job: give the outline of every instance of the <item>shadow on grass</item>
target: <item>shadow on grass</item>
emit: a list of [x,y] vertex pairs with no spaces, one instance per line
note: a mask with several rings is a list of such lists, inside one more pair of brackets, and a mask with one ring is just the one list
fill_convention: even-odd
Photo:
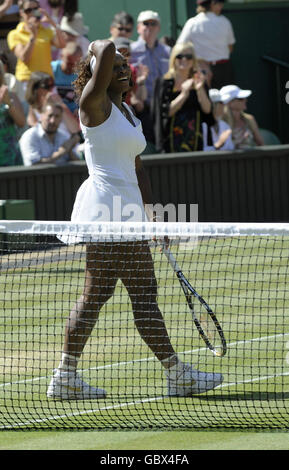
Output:
[[198,396],[199,400],[204,401],[237,401],[284,401],[289,399],[289,392],[274,392],[246,391],[244,392],[235,392],[231,394],[229,393],[224,393],[216,395],[203,395]]

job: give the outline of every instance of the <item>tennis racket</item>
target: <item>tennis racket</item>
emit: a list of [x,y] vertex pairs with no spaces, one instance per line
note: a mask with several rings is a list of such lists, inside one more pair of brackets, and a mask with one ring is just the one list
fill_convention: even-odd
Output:
[[201,337],[208,348],[212,351],[214,355],[221,357],[225,355],[227,350],[226,342],[223,331],[213,311],[205,301],[191,285],[184,275],[173,255],[168,248],[163,247],[163,251],[178,278],[185,296],[186,300],[191,311],[193,320]]

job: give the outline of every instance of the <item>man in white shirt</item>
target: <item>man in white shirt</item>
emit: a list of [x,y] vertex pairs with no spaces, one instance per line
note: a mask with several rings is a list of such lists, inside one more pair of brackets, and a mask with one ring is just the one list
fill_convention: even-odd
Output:
[[194,46],[197,58],[207,62],[212,69],[213,75],[211,86],[214,88],[220,89],[222,86],[234,83],[234,79],[230,57],[235,43],[236,42],[232,25],[229,19],[222,15],[225,0],[197,0],[198,6],[198,14],[194,17],[190,18],[185,24],[177,42],[178,43],[192,42]]
[[79,143],[80,139],[79,134],[72,135],[69,139],[62,131],[58,129],[62,119],[62,115],[63,111],[61,106],[57,104],[47,104],[43,110],[41,117],[41,122],[27,130],[22,136],[19,142],[22,155],[25,166],[29,166],[44,163],[52,163],[57,165],[61,165],[65,164],[69,161],[75,160],[79,160],[73,149],[75,145]]

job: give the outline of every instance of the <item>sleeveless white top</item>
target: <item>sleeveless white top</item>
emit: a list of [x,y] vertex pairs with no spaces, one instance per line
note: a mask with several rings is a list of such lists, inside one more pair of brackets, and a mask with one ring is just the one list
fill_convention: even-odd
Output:
[[87,127],[80,123],[85,140],[85,158],[89,173],[89,177],[80,187],[76,197],[71,218],[72,222],[109,221],[146,221],[144,208],[135,170],[135,158],[147,147],[140,120],[136,118],[127,106],[135,126],[135,128],[116,106],[112,103],[111,113],[107,120],[97,127]]

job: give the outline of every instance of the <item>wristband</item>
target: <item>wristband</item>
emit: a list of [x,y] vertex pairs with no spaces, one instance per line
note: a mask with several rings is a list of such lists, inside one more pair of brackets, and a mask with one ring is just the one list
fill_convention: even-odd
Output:
[[93,75],[94,68],[95,70],[96,62],[96,58],[97,57],[93,56],[90,61],[90,70]]

